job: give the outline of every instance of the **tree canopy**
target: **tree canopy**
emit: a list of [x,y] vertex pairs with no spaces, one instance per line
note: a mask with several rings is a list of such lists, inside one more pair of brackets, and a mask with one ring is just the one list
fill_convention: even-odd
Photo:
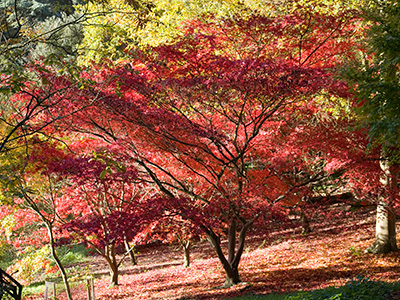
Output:
[[400,86],[399,79],[400,34],[399,27],[399,5],[398,1],[367,1],[364,6],[363,15],[367,28],[366,35],[361,47],[366,51],[358,53],[359,58],[357,65],[351,65],[348,71],[347,75],[351,83],[353,83],[359,107],[357,111],[360,115],[364,126],[368,129],[371,139],[371,144],[383,146],[385,152],[390,153],[391,158],[397,161],[398,157],[397,144],[398,146],[400,125],[399,120],[399,90]]
[[[153,235],[163,239],[173,239],[168,231],[177,230],[175,236],[187,245],[191,237],[200,236],[208,238],[225,272],[227,286],[240,283],[239,267],[248,233],[253,230],[265,235],[272,223],[283,228],[289,224],[288,212],[295,210],[303,217],[303,210],[319,192],[350,191],[361,199],[390,195],[397,202],[398,188],[383,184],[379,161],[380,149],[372,148],[368,152],[368,131],[373,142],[384,146],[385,151],[396,148],[398,76],[397,4],[390,2],[377,11],[367,10],[363,14],[369,20],[368,45],[360,43],[360,15],[353,2],[314,1],[310,3],[298,1],[216,1],[130,1],[111,0],[83,2],[64,11],[53,3],[21,2],[22,7],[9,5],[2,10],[11,12],[3,21],[5,28],[1,56],[4,62],[0,74],[0,124],[1,202],[12,208],[0,211],[4,219],[9,211],[15,222],[26,217],[36,224],[41,222],[47,227],[48,237],[43,239],[43,229],[24,237],[37,247],[49,241],[54,258],[58,243],[80,241],[94,248],[109,264],[112,284],[118,285],[119,264],[116,253],[119,246]],[[363,56],[348,75],[351,85],[338,76],[341,65]],[[22,27],[22,20],[38,22],[33,28]],[[35,19],[29,14],[37,5],[42,13]],[[353,113],[354,95],[358,100],[359,115]],[[354,126],[361,120],[367,129]],[[18,230],[26,227],[21,221]],[[17,245],[18,237],[10,238]],[[367,7],[377,7],[369,1]]]

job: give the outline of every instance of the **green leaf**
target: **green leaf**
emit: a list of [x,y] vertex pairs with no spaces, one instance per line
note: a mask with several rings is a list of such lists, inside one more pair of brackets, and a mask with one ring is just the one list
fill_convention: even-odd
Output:
[[106,170],[103,170],[100,174],[100,179],[103,180],[104,179],[106,174]]

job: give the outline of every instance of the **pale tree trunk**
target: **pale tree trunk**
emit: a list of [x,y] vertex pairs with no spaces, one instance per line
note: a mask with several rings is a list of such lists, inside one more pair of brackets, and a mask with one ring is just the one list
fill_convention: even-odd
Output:
[[386,253],[398,250],[396,240],[396,216],[392,209],[393,195],[393,191],[397,184],[397,172],[394,172],[394,167],[390,166],[388,160],[382,158],[380,165],[383,172],[381,183],[384,187],[385,191],[380,200],[377,206],[376,223],[376,233],[374,242],[367,250],[368,252],[376,254]]
[[381,202],[377,205],[376,224],[376,229],[375,240],[373,244],[366,250],[371,253],[378,254],[386,253],[397,250],[396,235],[396,230],[395,226],[396,220],[395,214],[391,211],[390,207],[387,207],[386,203]]
[[125,235],[124,237],[124,244],[126,253],[128,253],[130,257],[131,263],[133,265],[137,265],[137,260],[134,251],[134,247],[132,247],[130,246],[128,241]]
[[204,228],[206,232],[208,238],[211,244],[216,251],[219,259],[224,269],[226,275],[226,279],[225,283],[222,287],[229,287],[237,284],[241,282],[238,269],[240,260],[243,253],[246,234],[249,227],[252,225],[253,221],[245,223],[243,223],[239,234],[239,238],[237,248],[236,247],[236,237],[237,225],[235,220],[232,220],[228,232],[228,258],[225,257],[222,250],[220,237],[213,232],[211,228]]
[[[46,227],[48,231],[48,235],[51,249],[51,254],[61,274],[62,279],[65,287],[67,298],[68,300],[72,300],[72,296],[67,274],[63,265],[57,254],[55,247],[55,242],[53,229],[55,220],[57,216],[53,201],[53,207],[50,208],[53,210],[53,217],[46,217],[42,212],[40,208],[36,202],[26,193],[24,193],[24,198],[29,208],[38,215]],[[52,194],[50,199],[54,200]]]
[[69,284],[67,275],[65,270],[57,254],[55,247],[54,237],[52,229],[52,226],[46,222],[45,223],[48,230],[49,237],[51,249],[51,254],[61,274],[62,279],[65,287],[67,298],[68,300],[72,300],[72,296],[71,291]]

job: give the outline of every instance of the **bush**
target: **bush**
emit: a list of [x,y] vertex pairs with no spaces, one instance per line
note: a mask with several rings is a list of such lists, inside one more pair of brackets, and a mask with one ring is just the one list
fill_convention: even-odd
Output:
[[67,266],[73,264],[82,262],[86,261],[89,256],[90,256],[89,252],[90,250],[86,248],[84,244],[73,244],[75,245],[61,246],[57,248],[57,252],[60,258],[63,265]]
[[21,284],[25,285],[29,284],[41,278],[43,274],[51,273],[56,271],[53,266],[52,267],[49,260],[50,252],[50,247],[47,245],[39,249],[36,249],[30,246],[25,248],[23,253],[20,253],[19,257],[13,263],[7,270],[8,274],[16,273],[13,275]]
[[1,268],[5,270],[11,265],[13,260],[17,257],[15,248],[11,245],[5,242],[1,241],[0,242],[0,268]]
[[[40,281],[45,279],[54,277],[55,274],[58,274],[58,269],[50,253],[50,245],[46,245],[36,250],[34,247],[26,247],[23,253],[21,253],[18,259],[14,260],[13,265],[8,268],[9,273],[15,273],[14,277],[25,285],[30,284],[36,281]],[[65,266],[81,262],[86,261],[88,256],[88,251],[82,243],[70,246],[62,246],[57,248],[57,253],[63,265]]]

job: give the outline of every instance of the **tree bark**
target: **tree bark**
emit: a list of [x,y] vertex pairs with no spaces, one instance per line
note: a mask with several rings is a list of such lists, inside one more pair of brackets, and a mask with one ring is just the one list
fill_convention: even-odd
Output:
[[222,250],[220,237],[214,233],[212,229],[208,228],[204,228],[206,232],[209,241],[217,253],[217,255],[224,269],[226,275],[226,279],[223,287],[226,288],[237,284],[241,282],[238,269],[242,254],[244,249],[245,239],[247,232],[248,228],[252,225],[253,221],[245,223],[243,223],[239,235],[238,244],[236,250],[236,239],[237,225],[235,220],[232,220],[228,232],[228,260],[224,255]]
[[45,223],[48,230],[49,237],[51,249],[51,253],[54,260],[61,274],[62,279],[64,284],[68,300],[72,300],[72,296],[71,291],[69,284],[67,275],[62,263],[57,254],[55,247],[54,237],[53,233],[53,229],[51,225],[46,222]]
[[118,285],[119,268],[119,264],[117,261],[115,250],[115,245],[113,244],[109,244],[107,245],[103,248],[99,247],[95,244],[89,241],[88,241],[90,245],[94,247],[94,248],[106,261],[109,267],[110,276],[111,278],[110,283],[110,287],[113,287]]
[[381,202],[377,205],[376,224],[376,228],[375,241],[367,250],[369,253],[380,254],[386,253],[398,250],[396,240],[396,226],[395,228],[396,219],[395,215],[385,203]]
[[106,244],[104,253],[103,254],[100,250],[101,255],[105,258],[109,266],[111,280],[110,283],[110,287],[113,287],[118,285],[118,279],[119,273],[117,260],[115,254],[115,247],[112,243],[111,245],[107,245]]
[[226,272],[226,278],[225,282],[223,286],[227,288],[235,285],[241,282],[239,274],[239,271],[237,267],[232,266],[230,271],[228,272]]
[[110,268],[110,272],[111,278],[110,287],[113,287],[118,285],[119,283],[118,284],[119,271],[117,267],[113,265]]
[[183,267],[188,268],[190,265],[190,258],[191,242],[189,241],[185,242],[183,242],[182,245],[184,252],[184,260]]
[[135,256],[134,249],[134,247],[130,247],[128,240],[127,240],[125,236],[124,239],[124,244],[126,252],[127,253],[129,253],[130,258],[132,265],[137,265],[137,260]]
[[383,172],[380,182],[385,189],[377,206],[376,221],[376,231],[374,243],[367,249],[367,252],[378,254],[386,253],[398,250],[396,239],[396,216],[392,209],[393,197],[393,193],[395,192],[397,184],[397,172],[395,172],[396,166],[390,165],[388,159],[382,158],[380,162],[380,165]]
[[300,208],[300,213],[299,211],[301,226],[302,226],[302,230],[301,234],[307,234],[311,232],[310,222],[307,216],[304,212],[302,208]]
[[108,254],[110,261],[110,269],[111,281],[110,286],[116,286],[120,283],[118,283],[118,278],[119,274],[118,265],[115,252],[115,246],[113,245],[109,246],[110,250]]

